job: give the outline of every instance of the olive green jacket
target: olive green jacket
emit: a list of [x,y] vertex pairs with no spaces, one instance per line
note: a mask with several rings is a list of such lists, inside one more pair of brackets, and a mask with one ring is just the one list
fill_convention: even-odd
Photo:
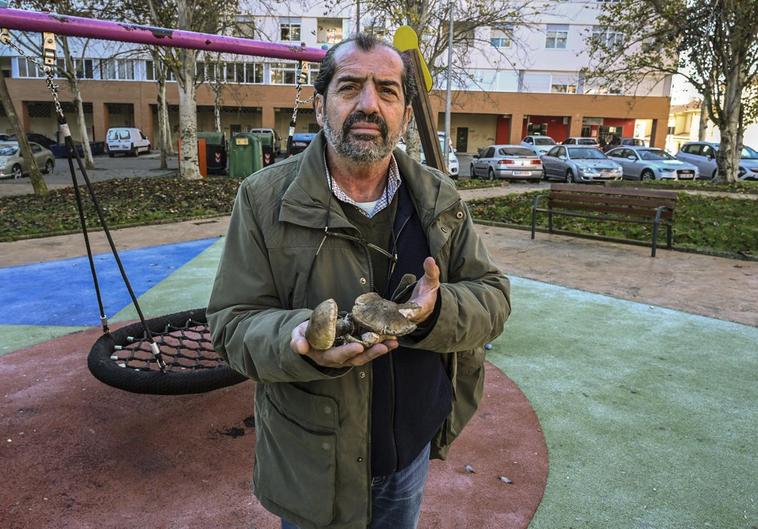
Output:
[[[254,491],[265,508],[303,528],[365,529],[371,516],[370,436],[372,365],[342,369],[321,368],[289,349],[292,329],[309,318],[313,307],[324,299],[334,298],[341,310],[349,310],[356,296],[372,289],[372,269],[369,251],[353,241],[324,236],[327,206],[330,202],[323,161],[324,137],[320,133],[305,152],[247,177],[239,189],[207,312],[215,348],[234,369],[257,381],[255,400],[256,432]],[[499,335],[510,312],[509,281],[494,265],[474,229],[469,213],[447,176],[417,163],[396,149],[395,154],[403,181],[411,193],[433,256],[441,269],[441,306],[437,324],[422,341],[402,340],[403,346],[441,352],[453,387],[453,410],[432,443],[433,457],[445,458],[448,447],[474,413],[483,392],[484,344]],[[336,199],[332,199],[328,229],[358,235]]]

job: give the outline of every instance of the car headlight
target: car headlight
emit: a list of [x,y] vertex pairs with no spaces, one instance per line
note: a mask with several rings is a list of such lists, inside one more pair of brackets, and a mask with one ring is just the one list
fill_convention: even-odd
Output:
[[579,171],[585,174],[592,175],[597,174],[597,169],[593,168],[579,168]]

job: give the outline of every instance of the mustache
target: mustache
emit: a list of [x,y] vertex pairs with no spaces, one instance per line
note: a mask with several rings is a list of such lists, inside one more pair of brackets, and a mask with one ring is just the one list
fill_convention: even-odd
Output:
[[380,132],[383,139],[386,139],[388,132],[387,123],[377,114],[367,114],[361,111],[357,111],[349,115],[344,122],[342,127],[344,135],[347,135],[354,124],[361,122],[376,124],[380,127]]

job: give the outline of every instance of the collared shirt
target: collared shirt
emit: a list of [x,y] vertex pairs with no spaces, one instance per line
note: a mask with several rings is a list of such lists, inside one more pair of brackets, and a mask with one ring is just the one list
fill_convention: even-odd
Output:
[[401,183],[400,174],[394,154],[391,156],[387,182],[384,190],[371,211],[367,212],[341,188],[337,182],[332,179],[326,161],[326,154],[324,151],[324,164],[327,181],[327,185],[331,185],[332,192],[336,198],[342,202],[356,206],[361,212],[369,218],[371,218],[384,209],[391,203]]

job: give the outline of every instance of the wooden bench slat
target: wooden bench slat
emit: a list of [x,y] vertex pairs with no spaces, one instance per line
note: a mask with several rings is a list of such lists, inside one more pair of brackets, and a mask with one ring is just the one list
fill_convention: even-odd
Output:
[[[631,216],[643,218],[653,219],[656,214],[655,210],[646,209],[644,210],[610,206],[569,202],[552,202],[551,204],[556,214],[561,210],[569,210],[596,211],[606,213],[614,213],[623,216]],[[674,213],[670,210],[664,210],[661,214],[661,218],[671,218]]]

